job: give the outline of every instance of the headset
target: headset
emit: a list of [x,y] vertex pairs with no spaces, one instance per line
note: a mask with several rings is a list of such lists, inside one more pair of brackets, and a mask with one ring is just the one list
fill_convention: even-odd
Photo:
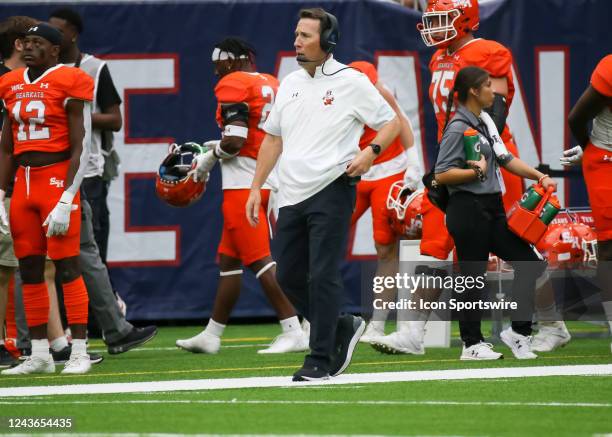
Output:
[[332,14],[328,12],[324,12],[327,18],[326,28],[321,32],[320,39],[320,45],[322,50],[328,54],[332,53],[335,49],[337,45],[339,38],[339,27],[337,18]]
[[[325,12],[326,18],[326,23],[321,22],[321,26],[325,25],[325,29],[321,31],[320,40],[320,47],[326,54],[323,58],[312,60],[299,56],[297,58],[298,62],[318,62],[327,58],[328,55],[332,53],[335,49],[339,40],[340,32],[337,18],[332,14],[328,12]],[[321,67],[321,73],[325,76],[332,76],[344,70],[354,68],[348,66],[340,69],[334,73],[328,74],[324,72],[325,61]]]

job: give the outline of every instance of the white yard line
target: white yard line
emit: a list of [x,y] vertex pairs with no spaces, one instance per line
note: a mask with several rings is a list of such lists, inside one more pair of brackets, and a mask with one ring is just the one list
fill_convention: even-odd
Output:
[[[136,348],[129,351],[131,352],[137,352],[160,351],[174,351],[181,350],[180,348],[175,346],[176,347],[146,347]],[[268,343],[262,343],[258,344],[252,344],[230,345],[222,345],[221,347],[222,349],[241,348],[267,347],[271,344]],[[106,349],[91,348],[93,349],[88,349],[88,352],[97,353],[103,353],[108,351]]]
[[290,377],[257,377],[179,380],[121,383],[75,384],[69,385],[17,387],[0,388],[0,397],[20,397],[27,396],[60,395],[127,393],[170,391],[183,391],[252,388],[327,385],[425,381],[450,380],[559,376],[612,375],[612,364],[603,365],[580,365],[470,369],[366,373],[344,374],[326,381],[292,383]]
[[[323,435],[311,434],[284,434],[280,435],[274,434],[173,434],[151,433],[36,433],[35,437],[126,437],[389,437],[385,435],[333,435],[327,434]],[[32,434],[23,434],[16,433],[12,434],[0,434],[0,437],[32,437]],[[437,435],[413,435],[410,437],[463,437],[456,435],[451,436]],[[395,435],[393,437],[402,437]]]
[[429,400],[402,401],[384,400],[360,400],[356,401],[318,400],[241,400],[235,399],[217,400],[211,399],[205,400],[171,399],[165,400],[159,399],[116,400],[111,401],[93,400],[66,400],[20,401],[22,400],[0,401],[0,405],[89,405],[96,406],[100,405],[161,404],[178,404],[195,405],[199,404],[218,405],[295,405],[304,406],[308,405],[345,406],[440,406],[481,407],[485,406],[504,407],[542,407],[565,408],[612,408],[612,403],[568,402],[536,402],[494,401],[463,401]]

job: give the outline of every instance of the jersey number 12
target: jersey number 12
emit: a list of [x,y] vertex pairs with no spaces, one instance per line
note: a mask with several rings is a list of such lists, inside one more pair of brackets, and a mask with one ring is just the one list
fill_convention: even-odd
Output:
[[45,120],[45,106],[43,102],[39,100],[33,100],[28,102],[25,108],[25,113],[32,113],[36,112],[36,116],[29,117],[28,122],[28,133],[25,129],[25,123],[22,119],[20,113],[21,111],[22,101],[17,101],[12,112],[15,119],[19,124],[18,128],[17,141],[38,140],[50,138],[50,132],[48,127],[43,127]]

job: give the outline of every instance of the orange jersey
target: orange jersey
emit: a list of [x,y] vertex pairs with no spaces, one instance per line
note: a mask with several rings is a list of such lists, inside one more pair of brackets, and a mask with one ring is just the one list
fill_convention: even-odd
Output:
[[0,97],[3,101],[12,123],[14,156],[28,151],[59,152],[70,149],[68,123],[65,107],[66,100],[73,99],[92,101],[94,93],[94,82],[92,78],[80,69],[59,64],[49,69],[34,81],[30,81],[27,73],[28,69],[21,68],[12,71],[0,77]]
[[246,103],[249,109],[248,122],[248,136],[238,155],[256,159],[265,134],[262,128],[272,108],[279,84],[278,80],[273,76],[255,72],[237,71],[224,76],[215,87],[215,94],[218,102],[216,114],[216,119],[220,128],[224,128],[221,111],[221,104],[234,103]]
[[[399,137],[398,135],[393,141],[375,160],[372,165],[375,165],[390,160],[405,152]],[[374,86],[379,80],[377,71],[374,65],[368,62],[362,61],[356,61],[349,64],[349,65],[366,75]],[[364,132],[360,138],[359,147],[362,150],[369,146],[373,141],[378,132],[364,125]]]
[[[487,70],[492,78],[506,78],[508,86],[507,104],[509,108],[515,92],[512,71],[512,56],[510,51],[502,45],[494,41],[483,39],[473,39],[450,56],[445,49],[438,49],[432,57],[429,66],[432,76],[432,80],[429,90],[429,95],[434,108],[438,125],[438,142],[441,138],[446,116],[448,97],[453,87],[456,76],[461,69],[468,66],[476,66]],[[511,135],[507,125],[501,135],[502,139],[505,143],[511,139]]]

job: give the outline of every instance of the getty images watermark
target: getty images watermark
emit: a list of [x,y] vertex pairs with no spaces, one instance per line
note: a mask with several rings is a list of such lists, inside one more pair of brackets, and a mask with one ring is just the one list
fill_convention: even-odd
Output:
[[[372,290],[375,296],[372,301],[372,308],[376,310],[414,310],[418,311],[447,310],[458,311],[478,309],[483,310],[517,310],[518,303],[501,299],[497,301],[489,301],[481,299],[467,300],[452,298],[447,301],[443,300],[414,299],[413,295],[419,290],[451,290],[459,294],[471,291],[483,291],[486,286],[486,275],[474,276],[450,275],[446,276],[438,275],[433,276],[422,274],[397,273],[392,276],[374,276],[372,280]],[[382,294],[389,289],[396,289],[399,297],[404,290],[410,293],[410,297],[400,297],[396,300],[389,300]]]

